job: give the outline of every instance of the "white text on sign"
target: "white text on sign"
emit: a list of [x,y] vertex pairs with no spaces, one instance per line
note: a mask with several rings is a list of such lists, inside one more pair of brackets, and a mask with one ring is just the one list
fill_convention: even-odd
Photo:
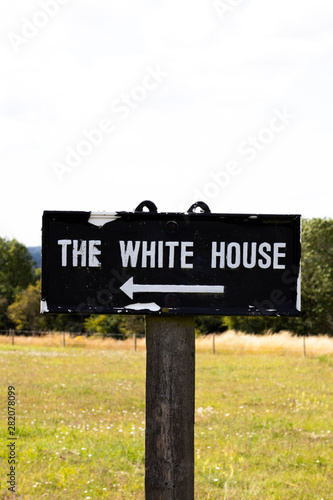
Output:
[[[137,267],[140,261],[142,269],[147,267],[152,268],[164,268],[164,255],[167,255],[168,268],[175,268],[175,257],[180,261],[180,267],[192,269],[194,264],[188,260],[193,256],[193,250],[188,250],[194,246],[194,242],[165,241],[154,241],[150,242],[144,241],[134,241],[119,241],[123,268],[124,267],[128,267],[129,263],[131,267]],[[141,258],[139,261],[139,253],[141,250]]]
[[[272,268],[275,269],[286,269],[283,260],[286,256],[284,249],[286,249],[286,243],[280,242],[269,243],[245,242],[241,243],[235,242],[219,242],[213,241],[211,244],[211,252],[210,267],[213,269],[217,268],[222,269],[228,268],[231,269],[242,267],[250,269],[257,267],[264,269]],[[166,267],[171,268],[175,268],[175,262],[179,262],[181,268],[185,268],[193,269],[193,263],[191,261],[194,256],[194,242],[166,241],[130,241],[119,241],[122,263],[123,267],[160,268]]]
[[77,240],[63,239],[58,241],[58,243],[61,247],[61,263],[62,267],[67,267],[69,259],[68,258],[68,249],[72,250],[70,258],[73,267],[100,267],[101,263],[99,262],[98,257],[101,253],[101,249],[96,248],[101,245],[101,240]]
[[[286,268],[284,260],[286,256],[286,242],[241,242],[212,241],[210,251],[210,261],[206,264],[212,269],[236,269],[242,267],[246,269],[260,268],[265,270],[270,268],[280,270]],[[167,268],[172,269],[178,266],[182,269],[194,269],[194,241],[147,241],[119,240],[119,247],[122,266],[134,268]],[[61,267],[102,267],[98,257],[101,255],[101,240],[82,240],[60,239],[57,244],[61,247]]]

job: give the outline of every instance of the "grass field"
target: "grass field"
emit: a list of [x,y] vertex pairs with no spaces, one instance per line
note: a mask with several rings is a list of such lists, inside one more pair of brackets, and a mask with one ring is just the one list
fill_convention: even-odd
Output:
[[[304,349],[304,341],[303,337],[296,337],[287,332],[271,335],[253,335],[237,333],[233,331],[228,332],[215,336],[215,344],[216,350],[247,353],[276,353],[284,354],[291,353],[303,355]],[[111,338],[92,337],[80,336],[71,336],[65,333],[65,346],[89,349],[116,350],[134,350],[134,338],[130,337],[124,341]],[[64,343],[64,338],[63,334],[51,333],[40,337],[32,336],[16,335],[14,339],[14,345],[19,346],[58,347],[62,347]],[[333,355],[333,339],[326,336],[314,336],[305,338],[306,353],[310,356],[315,356],[328,354]],[[196,341],[198,351],[212,351],[213,341],[212,335],[198,337]],[[0,335],[0,345],[12,345],[12,339],[10,336]],[[145,338],[137,338],[136,343],[138,351],[145,351]]]
[[[333,498],[333,373],[332,340],[318,337],[317,350],[308,338],[308,357],[303,358],[301,339],[299,345],[286,335],[283,346],[282,337],[258,338],[257,342],[249,336],[241,343],[241,336],[228,335],[216,337],[216,356],[211,353],[211,339],[198,340],[196,366],[196,416],[195,435],[196,476],[195,481],[196,499],[253,500],[328,500]],[[140,340],[138,352],[133,352],[133,342],[110,344],[100,341],[85,347],[86,339],[76,339],[75,343],[64,348],[44,345],[18,345],[0,344],[1,408],[0,420],[1,443],[0,456],[0,499],[11,498],[6,485],[6,475],[9,471],[7,445],[7,386],[14,386],[16,391],[16,455],[16,499],[144,499],[144,427],[145,357],[144,342]]]

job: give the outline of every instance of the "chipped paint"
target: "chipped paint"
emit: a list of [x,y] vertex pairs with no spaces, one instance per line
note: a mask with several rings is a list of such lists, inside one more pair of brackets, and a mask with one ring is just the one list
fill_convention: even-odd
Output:
[[297,283],[297,293],[296,304],[296,308],[300,313],[301,309],[301,274],[300,271],[298,276]]
[[40,312],[41,314],[49,312],[48,306],[47,305],[47,301],[45,300],[41,300],[40,308]]
[[130,304],[126,306],[125,305],[125,309],[129,309],[138,311],[145,310],[155,311],[154,312],[160,311],[161,307],[157,305],[158,304],[151,302],[153,303],[142,303]]
[[109,222],[115,221],[116,220],[120,218],[120,216],[115,213],[107,212],[91,212],[90,215],[88,222],[96,226],[100,227]]
[[[300,313],[301,309],[301,262],[300,260],[299,268],[299,272],[297,282],[297,291],[296,304],[296,308]],[[300,236],[299,234],[300,240],[300,246],[301,248],[302,238],[302,219],[300,219]]]

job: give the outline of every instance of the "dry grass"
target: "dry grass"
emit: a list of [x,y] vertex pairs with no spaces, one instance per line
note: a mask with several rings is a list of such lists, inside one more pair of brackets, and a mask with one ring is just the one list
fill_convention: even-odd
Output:
[[[253,353],[267,352],[268,353],[285,354],[290,353],[303,355],[304,340],[303,337],[296,337],[285,331],[278,334],[254,335],[245,334],[229,331],[215,336],[215,351],[229,351]],[[72,337],[66,333],[65,336],[65,345],[72,347],[93,349],[134,351],[134,338],[131,337],[125,340],[117,340],[112,338],[88,337],[82,336]],[[63,347],[63,339],[64,337],[62,333],[51,333],[41,337],[35,337],[15,336],[14,343],[19,346]],[[306,356],[333,355],[333,338],[325,336],[314,336],[305,338]],[[208,335],[197,338],[196,345],[198,351],[207,351],[212,350],[213,344],[213,335]],[[145,338],[137,338],[136,345],[138,351],[145,351],[146,346],[145,342]],[[8,336],[2,335],[0,338],[0,344],[12,344],[12,339]]]
[[[72,337],[67,332],[65,335],[65,346],[94,349],[111,350],[134,350],[134,337],[131,337],[125,340],[118,340],[111,338],[105,338],[90,336],[91,337],[81,336]],[[21,346],[59,347],[64,347],[64,337],[63,333],[51,333],[43,336],[31,336],[15,335],[14,341],[14,345]],[[145,338],[137,338],[136,342],[138,351],[145,351]],[[12,337],[3,335],[0,338],[0,344],[12,344]]]
[[[227,350],[239,352],[252,352],[257,353],[261,352],[274,353],[298,353],[303,355],[304,338],[293,336],[288,332],[285,331],[278,334],[255,335],[243,334],[232,331],[219,335],[215,335],[215,347],[216,351],[223,350]],[[305,339],[306,354],[309,356],[316,356],[320,355],[333,354],[333,338],[325,336],[312,336]],[[213,341],[213,335],[197,338],[197,349],[202,350],[207,350],[212,349]]]

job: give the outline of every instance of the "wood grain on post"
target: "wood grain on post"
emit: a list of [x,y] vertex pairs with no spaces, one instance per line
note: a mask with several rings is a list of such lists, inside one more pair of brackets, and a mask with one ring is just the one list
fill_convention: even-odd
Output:
[[146,379],[146,447],[145,451],[146,461],[145,492],[147,500],[194,500],[194,413],[195,391],[195,341],[194,320],[193,316],[158,317],[146,316],[146,327],[147,366]]

